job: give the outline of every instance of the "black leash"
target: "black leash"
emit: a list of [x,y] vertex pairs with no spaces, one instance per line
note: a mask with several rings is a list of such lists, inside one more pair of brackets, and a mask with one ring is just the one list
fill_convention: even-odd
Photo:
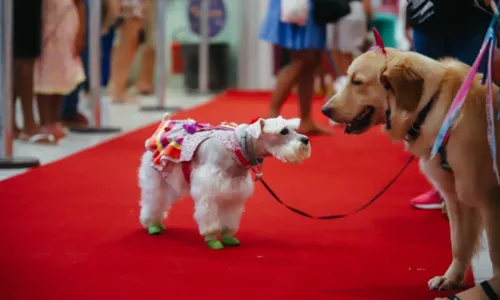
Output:
[[298,214],[311,219],[327,220],[343,218],[357,213],[363,210],[372,204],[390,188],[396,181],[413,160],[415,156],[411,156],[403,167],[383,189],[379,192],[369,201],[358,209],[351,213],[345,214],[330,215],[322,216],[313,216],[307,213],[286,204],[275,194],[265,181],[261,178],[259,179],[267,190],[273,197],[276,201],[291,211]]

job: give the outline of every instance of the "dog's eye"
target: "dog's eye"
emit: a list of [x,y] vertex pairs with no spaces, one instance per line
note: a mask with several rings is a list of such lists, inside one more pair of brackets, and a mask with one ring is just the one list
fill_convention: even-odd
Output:
[[280,132],[281,135],[287,135],[289,132],[290,131],[286,128],[283,128]]
[[358,86],[363,84],[363,82],[358,80],[353,80],[355,79],[351,80],[351,84]]

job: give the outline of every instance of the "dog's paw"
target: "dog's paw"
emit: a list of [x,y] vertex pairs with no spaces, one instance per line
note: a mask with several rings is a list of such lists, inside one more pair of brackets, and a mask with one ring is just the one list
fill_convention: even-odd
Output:
[[152,225],[148,227],[148,233],[152,235],[156,235],[160,234],[165,230],[165,226],[162,224],[158,225]]
[[209,240],[205,242],[207,243],[207,245],[210,249],[217,250],[223,249],[224,247],[222,243],[218,240]]
[[456,280],[452,280],[445,276],[437,276],[428,281],[428,285],[429,289],[434,290],[453,290],[459,288],[460,282]]
[[240,245],[240,241],[237,238],[233,237],[224,237],[224,235],[221,239],[223,245],[230,246],[238,246]]

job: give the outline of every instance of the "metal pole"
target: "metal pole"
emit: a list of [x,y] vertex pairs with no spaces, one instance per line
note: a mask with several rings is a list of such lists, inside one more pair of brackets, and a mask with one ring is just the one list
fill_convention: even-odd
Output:
[[[171,112],[179,110],[181,109],[178,107],[170,107],[168,108],[165,106],[167,74],[166,69],[165,41],[166,35],[166,6],[167,0],[155,0],[156,6],[152,5],[153,1],[149,0],[148,14],[156,13],[155,23],[156,27],[155,59],[156,63],[155,82],[155,92],[158,103],[156,106],[143,106],[139,108],[143,111],[167,111]],[[152,20],[146,20],[146,22],[150,22]]]
[[101,14],[102,14],[100,1],[95,1],[90,1],[90,19],[89,34],[89,55],[90,95],[92,101],[94,122],[94,126],[97,128],[101,127],[102,116],[101,111],[101,70],[100,66],[101,50],[100,52],[101,44]]
[[17,158],[13,157],[13,121],[12,117],[14,108],[13,103],[13,84],[12,80],[13,72],[12,62],[13,56],[13,0],[2,0],[0,4],[0,22],[2,30],[2,35],[0,45],[1,52],[0,59],[1,72],[0,79],[1,102],[0,109],[0,141],[1,145],[0,154],[0,169],[28,168],[40,165],[40,162],[34,158]]
[[165,57],[165,18],[166,0],[161,0],[156,2],[156,49],[155,53],[156,57],[156,63],[157,67],[155,77],[155,92],[158,98],[158,107],[164,107],[165,101],[165,86],[166,80]]
[[201,0],[200,15],[200,33],[199,56],[199,91],[202,93],[207,93],[209,89],[209,38],[209,25],[208,25],[210,5],[210,0]]
[[101,103],[102,99],[101,86],[101,29],[102,1],[94,0],[87,1],[90,6],[88,10],[90,14],[89,23],[88,45],[89,49],[89,79],[90,97],[92,102],[93,114],[93,127],[83,128],[71,128],[71,131],[82,133],[109,133],[121,131],[120,128],[102,126],[102,108]]
[[3,125],[2,136],[3,140],[2,151],[2,157],[12,157],[13,153],[13,130],[12,126],[13,122],[12,117],[13,104],[12,99],[12,74],[13,76],[12,67],[12,61],[13,51],[12,44],[13,26],[12,22],[13,6],[12,0],[4,1],[3,2],[2,17],[3,21],[2,28],[3,26],[2,51],[2,98],[3,102],[1,114],[3,118]]

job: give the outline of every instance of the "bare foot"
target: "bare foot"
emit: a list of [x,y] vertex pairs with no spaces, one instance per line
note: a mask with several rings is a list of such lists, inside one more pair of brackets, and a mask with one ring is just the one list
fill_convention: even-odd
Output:
[[57,144],[56,138],[51,134],[45,133],[39,128],[35,128],[35,129],[28,131],[20,131],[17,137],[18,140],[25,142],[34,144],[38,144],[53,145]]
[[21,131],[17,126],[13,126],[13,136],[14,138],[18,138],[21,133]]
[[58,141],[63,138],[66,137],[66,132],[62,124],[60,123],[56,123],[54,124],[50,124],[41,128],[42,132],[48,134],[52,134],[55,138]]
[[272,109],[270,109],[268,113],[267,118],[276,118],[280,115],[279,111]]
[[331,131],[325,128],[320,125],[316,124],[311,121],[312,122],[305,122],[300,124],[300,126],[297,131],[298,132],[302,134],[311,135],[330,135]]

